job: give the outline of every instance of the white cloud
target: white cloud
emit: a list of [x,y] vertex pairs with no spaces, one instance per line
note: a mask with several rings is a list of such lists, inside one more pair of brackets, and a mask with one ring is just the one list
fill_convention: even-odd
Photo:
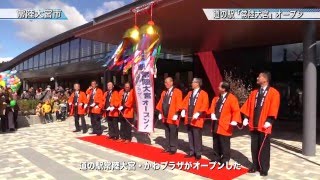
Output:
[[14,22],[19,28],[17,35],[28,42],[37,43],[44,41],[48,39],[64,32],[71,29],[81,25],[87,22],[83,15],[74,7],[67,4],[59,0],[45,1],[41,1],[37,4],[34,4],[28,1],[24,0],[19,0],[15,5],[19,7],[28,8],[40,9],[53,8],[62,9],[68,19],[69,20],[53,20],[55,21],[47,20],[35,20],[31,21],[23,20],[18,20]]
[[101,7],[98,8],[94,11],[87,11],[85,14],[85,16],[86,20],[90,21],[94,18],[101,15],[116,9],[121,7],[125,5],[126,3],[123,1],[107,1],[103,3]]
[[12,57],[0,57],[0,63],[9,61],[13,59]]
[[10,2],[16,6],[18,8],[31,8],[35,6],[36,5],[31,2],[26,0],[10,0]]

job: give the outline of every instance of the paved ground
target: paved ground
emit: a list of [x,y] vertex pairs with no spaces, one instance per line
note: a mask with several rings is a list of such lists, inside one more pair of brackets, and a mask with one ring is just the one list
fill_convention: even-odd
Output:
[[[145,164],[146,160],[130,156],[86,142],[79,140],[76,138],[85,135],[72,133],[73,127],[72,119],[65,122],[57,122],[49,124],[40,124],[20,129],[15,133],[0,134],[0,179],[96,179],[199,179],[206,179],[180,170],[148,171],[138,168],[134,171],[86,171],[80,170],[81,162],[97,162],[114,161],[123,162],[134,161],[138,164]],[[272,144],[271,161],[271,169],[268,177],[263,179],[319,179],[320,175],[320,145],[317,146],[318,155],[314,157],[306,157],[301,154],[301,143],[297,140],[300,136],[294,133],[282,133],[275,133],[275,137]],[[246,131],[239,131],[231,141],[232,145],[232,162],[236,161],[245,166],[250,166],[250,139]],[[136,135],[135,141],[140,141],[161,147],[164,143],[163,132],[159,123],[158,128],[151,136],[151,140],[142,135]],[[204,147],[204,156],[210,158],[212,151],[212,140],[209,135],[209,131],[205,130],[203,139]],[[188,144],[185,129],[181,127],[179,137],[179,143],[180,151],[187,151]],[[259,174],[246,174],[237,179],[260,179]]]

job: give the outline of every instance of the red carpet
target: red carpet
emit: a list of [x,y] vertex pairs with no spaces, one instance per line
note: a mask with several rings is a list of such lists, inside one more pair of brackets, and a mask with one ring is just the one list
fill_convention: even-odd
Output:
[[[197,162],[192,158],[184,158],[184,154],[178,153],[174,155],[170,155],[166,153],[161,153],[162,149],[145,144],[137,143],[131,143],[125,144],[106,139],[106,136],[88,136],[84,137],[79,138],[79,139],[99,145],[120,152],[158,163],[165,162],[175,162],[175,169],[179,169],[180,166],[177,165],[178,162],[182,162],[186,163],[191,162],[192,166],[189,170],[185,170],[185,164],[181,170],[201,176],[212,179],[220,180],[232,179],[244,174],[247,172],[247,169],[241,167],[241,170],[233,170],[235,169],[228,170],[224,167],[218,171],[218,165],[216,165],[214,169],[210,170],[213,165],[208,163],[210,162],[205,159],[200,159],[200,169],[194,169],[194,162]],[[166,166],[170,170],[173,165]],[[202,165],[208,165],[208,167],[201,166]]]

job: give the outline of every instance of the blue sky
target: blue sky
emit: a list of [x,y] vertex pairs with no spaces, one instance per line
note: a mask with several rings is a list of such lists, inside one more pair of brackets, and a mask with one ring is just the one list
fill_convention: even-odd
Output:
[[0,20],[0,61],[11,59],[37,44],[56,35],[83,24],[92,20],[92,18],[113,10],[127,4],[132,2],[134,0],[1,0],[0,4],[0,8],[33,8],[35,9],[58,8],[62,9],[68,18],[68,21],[46,21],[40,20],[36,21],[20,20]]

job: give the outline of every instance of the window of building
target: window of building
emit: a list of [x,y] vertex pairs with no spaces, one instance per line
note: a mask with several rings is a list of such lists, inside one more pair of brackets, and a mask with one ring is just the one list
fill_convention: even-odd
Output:
[[93,55],[94,53],[93,59],[98,59],[103,58],[105,51],[105,43],[94,41],[93,44]]
[[114,51],[117,47],[117,45],[109,44],[107,44],[106,48],[107,52],[109,52]]
[[68,64],[69,56],[69,42],[62,44],[61,47],[61,65],[64,64]]
[[80,39],[74,39],[76,40],[72,40],[70,43],[70,59],[71,61],[70,60],[71,63],[78,62],[79,62],[79,53],[80,43]]
[[31,57],[28,61],[28,69],[31,70],[33,69],[33,57]]
[[50,49],[46,51],[46,67],[51,67],[52,65],[52,49]]
[[35,69],[35,70],[39,68],[39,55],[38,54],[34,56],[33,59],[33,69]]
[[59,45],[53,48],[53,66],[58,66],[60,62],[60,45]]
[[45,57],[45,52],[43,52],[40,54],[39,61],[39,69],[43,69],[45,65],[46,60]]
[[27,70],[28,68],[28,60],[25,60],[23,63],[23,70]]
[[91,59],[90,55],[91,57],[91,42],[90,40],[82,39],[81,40],[81,61],[91,60],[89,59]]
[[21,71],[23,70],[23,63],[20,63],[18,66],[18,70]]

